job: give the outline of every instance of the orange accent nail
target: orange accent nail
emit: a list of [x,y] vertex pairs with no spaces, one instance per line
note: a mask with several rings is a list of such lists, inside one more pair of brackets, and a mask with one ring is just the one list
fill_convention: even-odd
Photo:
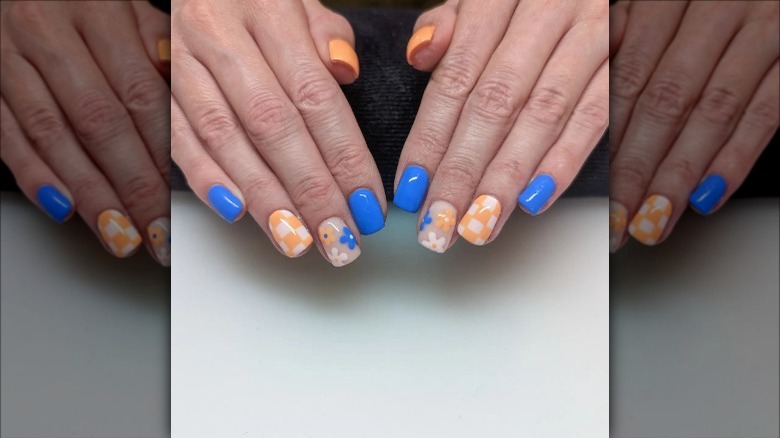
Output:
[[495,197],[488,195],[482,195],[475,200],[461,220],[457,229],[458,233],[466,240],[475,245],[481,246],[485,244],[489,238],[501,212],[501,207],[500,203]]
[[651,195],[644,203],[629,225],[629,233],[638,241],[646,245],[655,245],[659,241],[670,218],[672,213],[672,205],[670,200],[664,196],[660,195]]
[[142,242],[142,238],[134,226],[129,218],[117,210],[109,209],[101,213],[98,218],[98,228],[102,238],[105,243],[110,249],[114,255],[121,258],[129,256]]
[[269,225],[274,239],[289,258],[297,257],[303,253],[312,243],[313,239],[307,228],[303,224],[298,217],[288,210],[281,209],[273,212],[269,219]]
[[356,79],[359,75],[359,64],[357,54],[349,43],[343,40],[335,39],[330,41],[328,46],[329,50],[329,55],[331,62],[344,65],[350,68],[354,74]]
[[411,66],[412,62],[412,58],[416,51],[430,44],[433,38],[435,30],[435,25],[430,25],[418,29],[411,37],[408,43],[406,54],[407,61]]
[[171,41],[168,39],[159,39],[157,45],[158,57],[159,61],[164,62],[171,62]]

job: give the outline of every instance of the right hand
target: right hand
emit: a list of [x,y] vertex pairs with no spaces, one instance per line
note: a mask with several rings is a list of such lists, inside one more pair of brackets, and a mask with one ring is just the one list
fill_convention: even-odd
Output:
[[352,262],[360,254],[358,229],[363,234],[373,234],[384,226],[386,203],[380,175],[340,86],[355,81],[359,73],[352,29],[346,20],[313,0],[226,2],[219,0],[175,0],[172,4],[172,68],[175,79],[172,89],[172,154],[196,195],[229,223],[240,219],[247,210],[283,254],[293,258],[302,255],[314,241],[324,257],[337,267]]

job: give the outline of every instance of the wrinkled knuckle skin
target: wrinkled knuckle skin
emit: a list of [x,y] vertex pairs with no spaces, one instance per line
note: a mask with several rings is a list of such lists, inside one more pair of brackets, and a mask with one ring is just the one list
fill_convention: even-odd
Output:
[[746,111],[744,117],[745,122],[751,126],[760,129],[776,129],[780,120],[780,103],[779,103],[770,96],[770,98],[764,98],[758,103],[749,107]]
[[740,114],[740,100],[736,93],[732,90],[727,88],[713,88],[706,91],[702,97],[698,108],[701,118],[712,125],[721,126],[731,126],[737,119]]
[[216,21],[218,2],[200,1],[186,1],[175,14],[172,14],[173,19],[181,22],[182,24],[176,27],[184,30],[185,34],[189,31],[196,32],[207,35],[214,35],[219,33]]
[[456,46],[448,52],[434,71],[431,76],[431,80],[436,86],[440,94],[451,99],[459,101],[465,101],[477,80],[478,73],[480,70],[476,57],[469,48],[461,46]]
[[243,122],[248,136],[255,145],[260,145],[271,138],[286,133],[290,130],[290,122],[293,117],[293,111],[290,110],[287,103],[280,97],[271,93],[259,93],[250,97],[245,113],[246,120]]
[[650,83],[642,95],[637,104],[638,110],[642,112],[653,121],[660,123],[676,123],[687,114],[690,107],[690,100],[687,96],[687,92],[686,81],[671,77],[666,77]]
[[652,171],[645,166],[642,159],[637,157],[619,157],[610,165],[610,189],[615,188],[621,190],[626,189],[644,191],[649,184],[652,176]]
[[502,181],[506,181],[511,185],[508,187],[514,187],[520,184],[520,182],[529,176],[527,168],[528,164],[526,163],[519,157],[511,155],[504,158],[496,162],[495,166],[492,171],[494,175],[499,175],[502,179]]
[[161,207],[152,204],[159,199],[164,199],[163,194],[167,191],[156,178],[146,175],[133,177],[120,190],[122,197],[123,203],[129,211],[135,214],[140,211],[147,212],[160,208]]
[[590,132],[603,132],[607,129],[609,122],[609,111],[607,107],[601,103],[597,102],[587,102],[576,107],[570,120],[585,131]]
[[31,32],[46,30],[50,29],[50,19],[45,2],[20,1],[18,2],[12,2],[8,5],[7,20],[4,20],[3,25],[8,27],[12,32],[16,30],[27,30]]
[[94,91],[86,93],[77,99],[74,103],[75,116],[73,122],[77,135],[87,144],[101,143],[116,137],[126,125],[126,115],[122,106],[109,97],[99,92]]
[[354,144],[348,144],[338,150],[334,156],[331,163],[331,172],[335,179],[342,182],[358,180],[362,180],[367,170],[369,161],[369,153],[362,145]]
[[455,196],[462,195],[463,190],[467,189],[471,190],[475,189],[481,177],[478,173],[477,167],[471,158],[460,155],[453,155],[444,160],[436,171],[436,176],[441,182],[442,192]]
[[334,201],[337,189],[335,185],[328,175],[311,172],[307,172],[300,181],[291,188],[290,194],[295,204],[300,206],[305,205],[314,208],[313,206],[323,206]]
[[513,88],[505,78],[499,77],[488,78],[483,82],[479,83],[469,98],[470,102],[470,106],[475,113],[490,120],[497,120],[508,122],[517,111],[519,107],[518,98]]
[[558,127],[562,125],[568,112],[569,106],[568,99],[562,89],[549,87],[545,87],[533,92],[526,105],[526,109],[530,117],[534,122],[543,127]]
[[208,148],[214,151],[218,151],[230,144],[235,137],[238,131],[238,125],[231,113],[225,109],[215,106],[211,106],[204,111],[198,116],[195,129],[199,137]]
[[625,46],[611,62],[610,67],[610,92],[615,97],[622,98],[627,100],[634,101],[638,98],[644,87],[644,82],[648,71],[653,71],[649,68],[647,58],[637,49],[630,46]]
[[164,103],[167,96],[166,89],[155,76],[145,71],[134,71],[126,74],[122,99],[125,105],[131,112],[151,110],[157,109],[162,110],[166,109]]
[[450,136],[437,126],[427,126],[417,135],[414,144],[418,151],[419,157],[428,156],[438,161],[446,152],[449,146]]
[[85,200],[93,199],[98,192],[108,189],[103,182],[98,179],[85,176],[77,178],[73,183],[71,187],[70,183],[69,186],[76,202],[82,202]]
[[248,207],[256,203],[260,204],[266,200],[271,190],[277,189],[277,184],[272,176],[254,175],[249,177],[247,181],[241,189],[245,196]]
[[331,110],[338,95],[341,91],[335,82],[317,72],[312,71],[300,75],[296,80],[297,84],[293,93],[293,104],[299,109],[303,111],[310,110]]
[[62,139],[68,128],[66,122],[59,112],[49,107],[42,105],[31,106],[26,116],[28,120],[29,131],[28,135],[36,147],[45,155],[49,156],[50,149],[61,143]]
[[700,178],[700,172],[696,170],[698,167],[689,159],[678,159],[658,169],[658,173],[661,177],[677,183],[681,184],[681,187],[693,187]]

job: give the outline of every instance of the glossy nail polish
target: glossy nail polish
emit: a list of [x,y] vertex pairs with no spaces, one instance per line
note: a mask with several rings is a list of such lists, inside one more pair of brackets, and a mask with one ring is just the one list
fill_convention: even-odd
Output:
[[170,223],[170,219],[166,217],[159,218],[150,223],[147,229],[147,235],[156,257],[160,264],[167,267],[170,266],[171,254],[171,244]]
[[159,61],[164,62],[171,62],[171,41],[168,39],[159,39],[157,45],[158,57]]
[[359,75],[359,61],[356,53],[350,44],[346,41],[338,39],[330,40],[328,45],[329,51],[329,57],[331,62],[343,65],[349,68],[357,79]]
[[634,217],[629,227],[629,233],[638,241],[646,245],[655,245],[661,237],[672,213],[672,206],[669,199],[661,195],[652,195],[646,199],[638,212]]
[[499,202],[495,197],[487,195],[482,195],[475,200],[459,223],[457,230],[462,237],[469,242],[475,245],[484,245],[487,241],[492,231],[496,224],[501,211],[501,207]]
[[429,179],[428,174],[424,168],[414,165],[410,165],[404,171],[399,182],[393,201],[396,206],[405,211],[414,213],[418,211],[423,201],[428,188]]
[[354,191],[349,198],[349,205],[351,212],[359,230],[362,235],[369,235],[377,232],[383,228],[385,224],[385,219],[380,205],[376,197],[371,190],[363,188]]
[[627,209],[619,202],[610,200],[609,205],[609,247],[610,253],[616,252],[623,238],[623,237],[627,223]]
[[69,199],[53,186],[49,185],[44,185],[38,189],[36,196],[39,204],[49,216],[57,222],[62,223],[71,214],[73,207]]
[[109,209],[101,213],[98,218],[98,228],[104,242],[110,249],[114,255],[121,258],[129,255],[142,243],[142,238],[134,226],[129,218],[117,210]]
[[356,238],[351,229],[347,226],[343,220],[337,217],[332,217],[322,222],[318,228],[320,241],[327,256],[330,261],[334,266],[339,267],[346,265],[352,262],[360,255],[361,251]]
[[528,185],[526,189],[519,195],[518,200],[519,205],[527,212],[533,215],[538,214],[546,204],[555,191],[556,185],[554,180],[549,174],[540,174],[533,179]]
[[456,209],[449,202],[438,200],[433,202],[421,221],[418,234],[418,241],[421,245],[430,250],[439,253],[443,253],[448,247],[455,229],[457,216]]
[[433,38],[436,29],[434,25],[428,25],[430,26],[425,26],[417,30],[411,37],[407,46],[406,56],[408,64],[412,65],[413,63],[416,52],[430,44]]
[[689,197],[689,202],[692,207],[701,214],[707,215],[711,213],[727,190],[727,182],[723,177],[717,174],[713,174],[706,177]]
[[275,240],[285,254],[289,257],[293,258],[302,254],[312,243],[313,239],[307,228],[303,224],[298,217],[288,210],[281,209],[273,212],[269,218],[269,227]]
[[243,205],[239,199],[228,189],[224,186],[220,185],[215,185],[210,188],[208,195],[209,201],[212,206],[223,219],[231,223],[237,219],[243,210]]

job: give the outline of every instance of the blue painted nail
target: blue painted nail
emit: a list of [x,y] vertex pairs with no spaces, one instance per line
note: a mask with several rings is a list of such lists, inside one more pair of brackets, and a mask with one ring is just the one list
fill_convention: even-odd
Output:
[[525,211],[533,215],[538,214],[548,201],[555,191],[556,186],[555,181],[549,174],[540,174],[532,180],[524,191],[518,196],[518,202]]
[[393,201],[396,206],[405,211],[414,213],[418,211],[423,201],[428,188],[429,178],[425,169],[419,166],[413,165],[409,165],[404,171],[402,175]]
[[361,234],[366,235],[372,234],[382,229],[385,224],[384,216],[380,205],[377,199],[371,190],[362,188],[354,191],[349,198],[349,206],[355,221]]
[[243,205],[239,199],[228,189],[224,186],[220,185],[214,185],[209,190],[208,195],[209,201],[214,208],[223,219],[231,223],[234,222],[243,210]]
[[44,185],[38,189],[37,194],[38,202],[52,219],[59,223],[63,222],[69,215],[73,208],[70,200],[54,187],[50,185]]
[[689,202],[694,209],[705,215],[710,214],[726,191],[727,187],[727,183],[723,177],[717,174],[712,174],[705,178],[701,183],[689,197]]

